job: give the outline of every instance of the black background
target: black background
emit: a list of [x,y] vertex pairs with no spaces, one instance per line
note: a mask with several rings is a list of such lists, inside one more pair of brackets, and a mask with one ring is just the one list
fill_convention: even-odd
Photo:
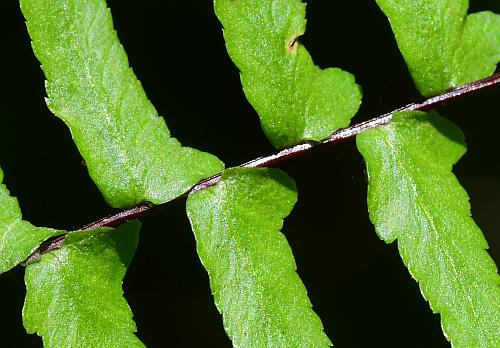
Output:
[[[400,260],[395,243],[388,246],[377,237],[367,215],[364,164],[352,140],[281,165],[296,181],[300,198],[283,230],[293,248],[299,271],[327,333],[337,347],[446,347],[438,316],[433,314]],[[120,39],[128,53],[130,63],[156,108],[166,119],[172,134],[183,144],[216,154],[229,167],[274,151],[262,133],[256,114],[242,93],[237,70],[226,55],[220,24],[214,15],[211,1],[153,1],[129,2],[113,0],[109,2]],[[5,182],[19,201],[25,218],[36,225],[72,229],[112,212],[88,176],[65,125],[48,111],[44,102],[43,75],[31,51],[23,19],[16,1],[0,1],[1,54],[0,111],[0,162],[5,174]],[[143,219],[143,226],[139,249],[126,277],[124,289],[138,325],[138,335],[149,347],[230,347],[211,297],[207,276],[196,255],[194,240],[184,209],[184,203],[172,205]],[[364,92],[363,104],[354,122],[364,120],[421,98],[416,91],[396,46],[387,21],[374,2],[369,1],[310,1],[308,5],[308,31],[301,39],[321,67],[336,66],[353,73]],[[438,108],[441,113],[458,124],[466,134],[469,151],[455,167],[455,173],[470,194],[473,216],[484,232],[496,263],[500,263],[500,239],[497,212],[500,205],[500,167],[498,159],[499,87]],[[41,347],[39,337],[25,334],[20,317],[24,296],[23,269],[19,267],[0,278],[2,346]],[[476,0],[471,3],[471,11],[490,9],[500,13],[500,5],[487,0]]]

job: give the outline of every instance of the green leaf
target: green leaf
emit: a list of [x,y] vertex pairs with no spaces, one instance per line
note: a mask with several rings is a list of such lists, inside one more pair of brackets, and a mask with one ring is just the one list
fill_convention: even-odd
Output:
[[128,60],[113,28],[111,16],[104,0],[21,0],[21,5],[33,43],[33,50],[40,61],[46,77],[47,102],[50,110],[69,126],[74,140],[87,165],[90,175],[112,207],[126,207],[145,201],[160,203],[167,201],[181,194],[198,181],[222,170],[224,166],[216,157],[190,148],[182,147],[176,139],[172,138],[163,118],[159,117],[128,64]]
[[27,293],[23,313],[24,325],[29,333],[38,333],[43,339],[44,347],[97,347],[101,348],[114,347],[140,347],[144,346],[133,333],[136,329],[129,306],[123,297],[122,282],[127,267],[131,261],[137,245],[140,222],[131,222],[115,230],[105,229],[69,233],[62,248],[43,255],[40,262],[27,265],[25,278]]
[[389,19],[400,50],[403,55],[419,91],[425,96],[438,94],[447,89],[489,76],[495,71],[496,65],[500,60],[500,16],[491,12],[483,12],[472,14],[467,16],[468,0],[375,0]]
[[215,11],[224,28],[224,36],[228,53],[241,72],[241,79],[245,95],[259,115],[264,132],[273,145],[279,148],[295,144],[305,140],[321,140],[329,136],[332,132],[349,124],[351,118],[358,110],[361,99],[361,92],[352,75],[337,68],[330,68],[323,70],[315,66],[307,50],[297,40],[305,32],[305,4],[298,0],[215,0]]
[[240,169],[228,169],[216,186],[190,195],[187,201],[187,211],[196,238],[198,254],[209,275],[211,287],[218,310],[222,313],[225,328],[235,347],[325,347],[331,344],[324,332],[320,319],[313,311],[306,290],[297,273],[293,255],[284,235],[279,232],[283,224],[283,219],[290,213],[297,198],[294,182],[283,172],[271,169]]
[[[65,233],[64,231],[60,231],[48,228],[37,228],[26,221],[22,220],[22,214],[16,198],[11,197],[5,185],[0,184],[0,273],[6,272],[25,260],[39,247],[41,243],[51,237]],[[0,183],[3,182],[3,172],[0,167]]]
[[390,124],[382,128],[361,133],[357,138],[358,147],[367,163],[369,183],[368,204],[371,219],[379,236],[388,243],[398,240],[398,246],[402,259],[413,277],[419,282],[421,291],[435,313],[441,313],[442,327],[447,337],[455,347],[500,347],[500,280],[494,263],[485,250],[488,246],[480,230],[471,217],[468,195],[451,172],[452,165],[457,162],[466,150],[461,132],[455,125],[433,112],[427,114],[414,112],[396,115]]

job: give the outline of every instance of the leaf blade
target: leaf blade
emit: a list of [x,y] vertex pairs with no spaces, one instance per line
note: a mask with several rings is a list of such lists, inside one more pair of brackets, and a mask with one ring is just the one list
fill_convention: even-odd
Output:
[[240,347],[322,347],[330,345],[330,341],[324,333],[321,321],[313,311],[305,288],[296,272],[296,267],[291,250],[283,234],[279,232],[283,223],[282,219],[288,215],[296,200],[295,186],[292,180],[281,171],[264,169],[228,169],[216,187],[204,190],[190,196],[187,202],[187,210],[197,242],[197,248],[200,258],[210,277],[210,283],[217,307],[222,314],[226,330],[234,345]]
[[379,6],[388,18],[397,41],[400,50],[407,64],[411,74],[420,93],[426,96],[438,94],[448,89],[489,76],[495,71],[497,64],[500,60],[500,16],[491,12],[485,12],[477,13],[467,16],[469,0],[407,0],[403,1],[389,0],[376,0]]
[[65,233],[64,231],[60,231],[48,228],[39,228],[32,225],[29,222],[22,220],[22,214],[16,198],[12,197],[5,185],[2,184],[4,175],[0,167],[0,274],[6,272],[25,260],[38,248],[40,244],[49,238],[55,236]]
[[380,238],[389,243],[397,239],[401,257],[413,277],[419,283],[421,291],[435,313],[440,313],[443,331],[455,347],[497,347],[500,343],[500,281],[495,264],[486,252],[487,244],[480,230],[470,216],[470,207],[467,194],[451,172],[451,167],[464,153],[463,135],[457,127],[435,113],[411,113],[407,115],[396,115],[394,120],[387,127],[362,133],[357,138],[358,147],[367,164],[369,179],[368,201],[370,217]]
[[127,56],[114,31],[110,13],[104,0],[83,1],[79,0],[21,0],[21,7],[26,20],[34,51],[41,64],[46,77],[47,103],[51,111],[68,125],[74,140],[87,165],[90,175],[110,205],[114,207],[127,207],[146,201],[162,203],[183,193],[198,181],[221,171],[224,166],[215,156],[182,146],[170,133],[163,118],[159,117],[129,66]]
[[272,144],[279,148],[296,144],[305,140],[321,140],[329,136],[332,132],[349,124],[351,118],[358,110],[361,100],[361,92],[352,75],[337,68],[330,68],[322,70],[314,64],[307,50],[298,41],[298,37],[305,32],[305,4],[298,0],[281,0],[277,1],[263,0],[256,1],[248,0],[233,1],[229,0],[216,0],[214,4],[216,13],[224,28],[224,36],[228,53],[239,70],[243,89],[247,98],[258,113],[263,130]]
[[66,237],[65,243],[61,248],[43,255],[40,261],[27,266],[25,278],[27,293],[23,313],[23,321],[28,333],[37,333],[42,336],[45,347],[140,347],[144,346],[134,334],[136,327],[132,319],[132,313],[123,296],[122,279],[136,249],[140,224],[135,221],[112,231],[108,229],[70,233]]
[[487,11],[467,15],[463,36],[463,43],[457,50],[455,58],[456,65],[465,68],[457,69],[452,84],[456,86],[477,80],[481,78],[489,76],[495,72],[496,66],[500,60],[500,15]]

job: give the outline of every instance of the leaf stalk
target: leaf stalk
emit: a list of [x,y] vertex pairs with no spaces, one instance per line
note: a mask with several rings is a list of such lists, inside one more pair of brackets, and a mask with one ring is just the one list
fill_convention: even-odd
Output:
[[[469,95],[476,91],[480,91],[500,85],[500,72],[489,77],[463,85],[418,103],[412,103],[363,122],[339,130],[333,133],[327,138],[319,142],[309,141],[283,149],[276,153],[251,160],[237,167],[246,168],[271,167],[288,161],[294,158],[305,155],[319,149],[353,138],[358,134],[365,131],[381,127],[389,123],[395,113],[407,111],[423,111],[431,109],[437,106],[446,104]],[[145,216],[156,210],[185,198],[189,195],[213,186],[221,180],[222,172],[201,181],[185,192],[171,201],[158,205],[146,202],[122,211],[107,216],[87,224],[75,231],[89,230],[102,227],[116,227],[128,221]],[[64,235],[43,243],[28,259],[25,264],[38,260],[45,253],[60,248],[64,243]]]

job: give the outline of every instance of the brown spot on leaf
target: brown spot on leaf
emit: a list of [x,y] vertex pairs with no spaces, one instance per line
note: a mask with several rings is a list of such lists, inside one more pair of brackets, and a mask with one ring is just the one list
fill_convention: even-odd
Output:
[[290,40],[287,46],[288,51],[291,53],[295,53],[297,51],[298,43],[298,37],[295,37]]

